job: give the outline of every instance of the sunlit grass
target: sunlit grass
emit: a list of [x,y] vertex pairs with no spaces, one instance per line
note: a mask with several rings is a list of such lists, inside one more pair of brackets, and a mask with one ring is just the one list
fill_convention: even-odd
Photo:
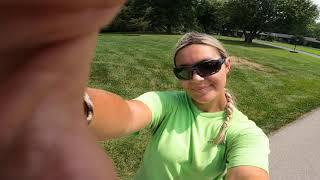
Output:
[[[236,97],[238,108],[243,112],[267,133],[271,132],[296,119],[303,114],[319,106],[320,106],[320,59],[318,59],[301,54],[294,54],[287,51],[258,44],[247,44],[235,38],[228,38],[219,36],[218,38],[222,41],[230,54],[259,65],[263,68],[258,69],[250,66],[242,65],[235,65],[228,79],[228,87]],[[99,36],[95,59],[92,65],[92,70],[90,78],[89,86],[104,89],[118,94],[126,98],[134,98],[145,92],[155,90],[172,90],[181,89],[172,72],[172,53],[174,45],[180,36],[176,35],[135,35],[108,34]],[[140,135],[121,138],[103,143],[103,145],[114,161],[119,173],[120,179],[128,179],[133,175],[139,166],[144,149],[150,136],[148,132],[142,131]]]

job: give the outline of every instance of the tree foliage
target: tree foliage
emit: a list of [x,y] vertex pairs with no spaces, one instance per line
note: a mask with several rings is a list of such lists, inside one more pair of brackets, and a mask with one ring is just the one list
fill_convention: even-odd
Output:
[[317,7],[311,0],[129,0],[118,16],[106,30],[113,31],[130,32],[135,31],[144,32],[148,31],[153,32],[163,32],[167,33],[191,31],[202,31],[207,33],[218,32],[234,32],[243,34],[246,42],[252,42],[252,40],[259,32],[274,32],[298,35],[310,35],[320,37],[320,25],[315,24],[315,20],[319,14]]
[[311,0],[277,0],[276,9],[276,13],[274,25],[274,32],[277,32],[298,35],[303,35],[307,34],[308,28],[309,25],[314,24],[319,14],[317,7]]
[[252,42],[252,39],[259,33],[263,31],[267,31],[271,29],[274,17],[275,7],[274,0],[267,0],[269,1],[263,0],[229,0],[225,5],[229,17],[231,18],[229,23],[233,24],[235,28],[243,31],[245,38],[245,42]]
[[320,23],[315,23],[311,24],[307,26],[307,36],[316,38],[316,39],[320,40]]
[[222,29],[223,21],[223,2],[218,0],[199,0],[196,5],[196,17],[198,22],[200,26],[204,32],[209,33],[213,31],[218,31]]
[[194,19],[195,17],[194,6],[195,0],[150,0],[152,9],[149,19],[151,22],[151,29],[157,31],[165,31],[168,33],[172,33],[173,30],[177,30],[185,28],[190,22],[191,24],[195,23]]

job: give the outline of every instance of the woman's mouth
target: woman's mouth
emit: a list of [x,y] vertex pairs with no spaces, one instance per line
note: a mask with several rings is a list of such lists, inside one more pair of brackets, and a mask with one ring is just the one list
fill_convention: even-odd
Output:
[[208,92],[208,88],[210,87],[207,86],[200,86],[202,87],[197,87],[191,88],[193,92],[200,94],[202,94]]

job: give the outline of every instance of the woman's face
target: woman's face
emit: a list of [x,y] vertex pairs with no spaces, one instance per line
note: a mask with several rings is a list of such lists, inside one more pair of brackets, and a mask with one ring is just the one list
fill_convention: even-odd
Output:
[[[188,93],[197,104],[207,104],[214,101],[218,97],[224,96],[224,88],[226,84],[227,75],[231,67],[231,63],[228,57],[225,62],[222,66],[220,71],[210,76],[204,78],[199,76],[195,71],[191,80],[181,80],[182,86],[184,90]],[[192,65],[205,59],[217,59],[221,58],[221,57],[217,49],[213,47],[205,45],[194,44],[186,47],[182,49],[177,53],[176,60],[176,66],[185,65]]]

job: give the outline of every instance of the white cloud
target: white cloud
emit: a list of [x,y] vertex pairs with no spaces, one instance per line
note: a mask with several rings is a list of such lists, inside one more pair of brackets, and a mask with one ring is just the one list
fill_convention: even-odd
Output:
[[312,0],[314,3],[318,5],[319,8],[320,5],[320,0]]

